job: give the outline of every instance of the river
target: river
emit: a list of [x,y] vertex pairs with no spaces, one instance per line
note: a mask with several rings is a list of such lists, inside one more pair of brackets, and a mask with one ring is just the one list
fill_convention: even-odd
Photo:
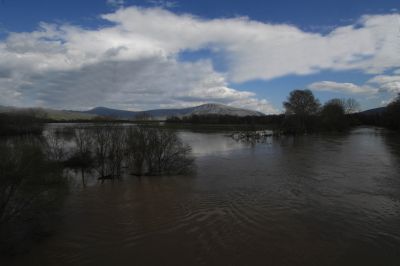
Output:
[[197,132],[183,131],[179,133],[184,142],[192,146],[197,170],[189,176],[155,177],[141,177],[126,176],[120,181],[109,181],[102,183],[92,179],[85,188],[77,182],[69,196],[62,212],[62,220],[54,234],[38,244],[28,253],[14,260],[10,265],[253,265],[400,265],[400,140],[398,134],[375,128],[358,128],[347,134],[273,138],[261,143],[252,143],[236,141],[222,132]]

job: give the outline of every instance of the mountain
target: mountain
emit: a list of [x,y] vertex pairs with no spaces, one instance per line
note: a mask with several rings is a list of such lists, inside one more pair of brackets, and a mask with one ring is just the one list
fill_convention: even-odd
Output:
[[207,115],[211,114],[224,115],[241,116],[239,117],[248,116],[263,116],[264,114],[260,112],[239,108],[232,107],[220,104],[204,104],[199,106],[187,108],[175,109],[158,109],[138,112],[114,109],[103,107],[97,107],[93,109],[86,111],[80,112],[82,113],[101,116],[105,116],[120,119],[133,119],[141,117],[150,117],[162,120],[172,116],[178,116],[178,117],[194,115]]
[[381,114],[385,112],[386,111],[386,107],[378,107],[380,108],[375,108],[367,110],[360,112],[360,114],[369,115]]
[[136,116],[139,112],[128,111],[124,110],[113,109],[104,107],[98,107],[85,111],[73,111],[77,113],[82,113],[92,115],[99,116],[116,118],[121,119],[131,119]]

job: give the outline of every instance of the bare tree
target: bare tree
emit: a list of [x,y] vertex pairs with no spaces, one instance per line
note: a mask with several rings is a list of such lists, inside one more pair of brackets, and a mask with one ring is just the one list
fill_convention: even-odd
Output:
[[0,143],[0,249],[5,246],[16,245],[31,233],[29,228],[46,220],[59,205],[64,197],[66,190],[66,183],[62,176],[61,168],[47,159],[44,151],[42,150],[41,143],[30,138],[9,141],[4,143]]
[[108,167],[110,175],[114,178],[121,178],[122,165],[124,160],[126,140],[125,128],[121,126],[114,126],[110,128],[111,137],[110,135],[110,148],[107,160]]
[[190,156],[191,150],[190,146],[183,144],[175,132],[168,130],[157,128],[134,127],[129,130],[128,137],[128,150],[131,166],[135,174],[139,175],[143,174],[150,175],[159,175],[182,174],[190,171],[193,164],[193,160]]
[[111,146],[110,142],[111,132],[109,129],[110,126],[106,125],[104,126],[96,126],[93,131],[93,141],[97,170],[98,171],[100,176],[99,178],[104,180],[108,176],[107,169],[107,158],[110,151],[110,146]]
[[48,131],[45,136],[46,138],[46,149],[48,156],[49,159],[54,161],[61,162],[66,159],[66,151],[65,149],[66,143],[64,139],[58,136],[55,129]]
[[107,179],[119,178],[121,175],[122,165],[124,160],[125,144],[125,130],[123,127],[119,127],[114,124],[106,124],[108,125],[98,126],[94,129],[94,135],[93,139],[96,163],[98,171],[102,180]]
[[128,164],[134,174],[139,176],[143,174],[144,170],[144,167],[146,151],[148,148],[148,135],[147,135],[144,127],[129,127],[127,134],[127,154]]
[[86,186],[85,179],[85,173],[92,165],[92,149],[93,145],[92,136],[90,133],[90,129],[83,127],[79,127],[74,130],[73,139],[75,143],[75,152],[69,160],[70,164],[74,167],[80,168],[81,173],[81,177],[83,186]]
[[360,111],[360,104],[353,98],[349,98],[347,99],[342,99],[342,104],[344,108],[344,110],[346,114],[350,114],[355,113]]

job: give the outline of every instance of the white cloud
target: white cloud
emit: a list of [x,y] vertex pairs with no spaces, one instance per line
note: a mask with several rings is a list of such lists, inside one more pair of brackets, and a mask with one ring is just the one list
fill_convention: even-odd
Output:
[[339,92],[349,94],[376,94],[378,91],[378,89],[372,87],[367,85],[360,86],[353,83],[342,83],[331,81],[319,81],[321,82],[316,82],[309,85],[308,84],[308,88],[312,90],[323,91],[328,91]]
[[[229,87],[230,82],[240,82],[256,79],[270,79],[291,74],[305,75],[326,69],[337,70],[358,69],[368,73],[381,73],[385,70],[400,67],[400,54],[398,50],[398,28],[399,14],[365,16],[355,25],[337,28],[327,35],[305,32],[291,25],[262,23],[245,18],[204,19],[185,14],[178,15],[160,8],[145,9],[136,7],[128,7],[100,16],[114,25],[91,30],[82,27],[63,24],[58,25],[41,23],[35,32],[12,33],[0,43],[0,104],[41,105],[66,108],[89,107],[102,104],[120,108],[145,109],[162,106],[181,106],[212,101],[269,112],[276,111],[267,100],[257,98],[254,93],[235,90]],[[214,70],[210,61],[182,62],[177,59],[182,51],[195,51],[199,49],[210,49],[224,57],[227,63],[227,73],[219,73]],[[330,85],[344,92],[361,93],[374,91],[372,86]],[[120,6],[125,2],[121,0],[108,0],[109,5]]]
[[362,94],[371,95],[376,94],[380,92],[385,92],[391,94],[394,98],[400,91],[400,76],[397,71],[393,71],[393,75],[378,75],[368,80],[365,84],[361,85],[357,85],[353,83],[342,83],[331,81],[325,81],[315,82],[307,86],[309,89],[321,91],[330,91],[346,93],[353,94]]
[[400,93],[400,75],[396,74],[398,75],[380,75],[376,76],[368,81],[368,83],[373,84],[374,84],[380,88],[380,91],[384,92],[388,92],[394,94]]
[[[238,91],[228,87],[223,76],[213,70],[212,65],[209,61],[189,62],[184,63],[171,59],[155,56],[135,60],[121,61],[107,61],[86,65],[74,70],[71,69],[39,72],[21,77],[13,77],[8,79],[17,84],[12,91],[7,91],[8,97],[2,97],[0,103],[10,105],[11,100],[15,105],[22,94],[26,96],[20,104],[26,104],[26,98],[30,101],[28,105],[38,105],[52,107],[60,107],[74,109],[90,108],[100,105],[132,110],[143,110],[164,107],[184,107],[198,105],[210,102],[222,103],[234,106],[248,108],[268,113],[278,112],[265,100],[258,100],[252,92]],[[7,87],[4,79],[0,78],[0,87]],[[0,91],[3,96],[7,92]],[[20,95],[12,95],[13,91]],[[25,82],[18,82],[17,78]]]
[[291,25],[262,23],[245,18],[239,18],[204,20],[190,15],[178,15],[162,9],[150,9],[128,8],[111,14],[103,15],[104,19],[117,23],[119,28],[151,41],[156,47],[169,54],[174,54],[184,50],[195,50],[201,48],[210,48],[225,54],[229,64],[229,79],[238,82],[256,79],[270,79],[290,74],[308,74],[317,72],[323,69],[343,70],[354,69],[360,69],[370,73],[379,73],[388,68],[400,66],[400,53],[398,53],[398,27],[400,15],[396,14],[369,16],[362,17],[356,24],[337,28],[326,35],[305,32]]

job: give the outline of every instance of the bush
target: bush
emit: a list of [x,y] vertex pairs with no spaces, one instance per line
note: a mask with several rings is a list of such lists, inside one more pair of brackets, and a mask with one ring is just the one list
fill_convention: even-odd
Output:
[[13,113],[0,113],[0,135],[2,136],[25,135],[30,134],[35,135],[39,135],[43,133],[44,124],[42,120],[28,113],[24,112],[17,112]]
[[44,224],[50,222],[63,200],[67,190],[66,183],[62,175],[62,171],[57,164],[48,161],[45,154],[42,150],[40,144],[32,139],[28,140],[18,140],[8,141],[0,144],[0,249],[2,253],[12,254],[21,250],[21,245],[25,243],[29,243],[34,237],[43,232],[47,228]]
[[168,130],[156,128],[132,127],[128,130],[127,141],[128,163],[134,175],[168,175],[183,174],[189,172],[192,168],[193,160],[190,156],[191,149],[189,145],[184,145],[180,140],[175,132]]
[[321,130],[336,131],[342,131],[348,128],[348,124],[347,119],[345,115],[345,108],[344,104],[345,102],[339,99],[332,99],[324,104],[321,110],[320,115],[320,126]]
[[400,130],[400,94],[395,100],[388,105],[384,114],[386,126],[392,129],[396,130]]

